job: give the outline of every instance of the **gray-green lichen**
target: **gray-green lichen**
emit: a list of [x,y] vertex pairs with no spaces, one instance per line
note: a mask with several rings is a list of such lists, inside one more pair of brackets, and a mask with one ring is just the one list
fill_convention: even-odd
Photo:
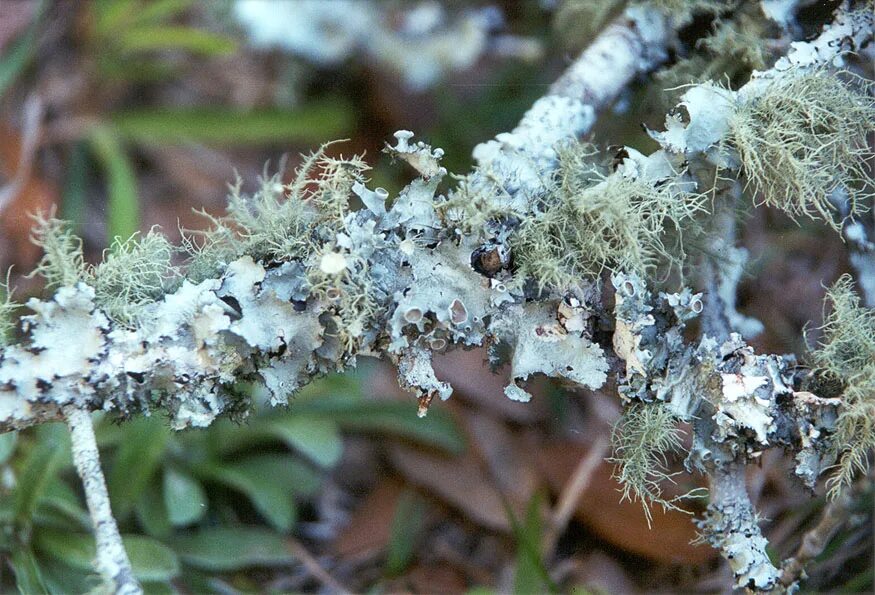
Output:
[[[696,231],[713,202],[727,199],[715,177],[752,174],[733,132],[738,113],[797,78],[827,75],[819,70],[871,36],[872,15],[847,13],[814,41],[794,46],[788,58],[735,92],[708,83],[689,88],[682,99],[684,110],[666,119],[666,131],[652,134],[663,148],[648,156],[626,147],[609,167],[592,166],[591,153],[572,139],[592,126],[595,108],[604,106],[633,75],[663,59],[666,19],[636,5],[626,12],[636,27],[614,28],[585,53],[587,69],[576,65],[526,114],[518,128],[476,148],[477,169],[446,197],[437,192],[447,173],[440,163],[443,153],[399,130],[387,152],[410,165],[418,174],[396,197],[368,185],[364,160],[328,158],[324,147],[306,159],[290,185],[268,175],[252,197],[233,189],[227,216],[213,219],[213,229],[185,238],[189,261],[181,270],[171,267],[166,244],[153,235],[121,242],[95,268],[85,265],[80,243],[60,221],[42,219],[35,235],[46,254],[37,269],[56,291],[47,299],[27,302],[32,314],[22,318],[22,341],[0,349],[0,429],[13,429],[58,417],[63,406],[128,414],[165,410],[176,428],[208,425],[220,414],[245,412],[247,401],[233,389],[238,380],[260,380],[276,405],[315,376],[353,366],[359,356],[386,356],[398,365],[400,383],[416,395],[423,415],[434,397],[448,398],[452,387],[437,378],[431,364],[433,354],[459,347],[487,346],[492,364],[510,363],[509,398],[528,401],[525,383],[538,373],[596,390],[613,376],[629,412],[617,435],[619,475],[640,498],[659,501],[665,471],[652,463],[675,443],[674,421],[691,423],[694,439],[685,464],[712,476],[712,502],[704,523],[709,539],[731,562],[739,586],[770,589],[775,577],[739,469],[774,446],[797,453],[797,475],[811,485],[836,456],[833,439],[845,411],[869,412],[868,397],[818,395],[802,386],[794,357],[757,354],[738,334],[689,340],[686,326],[704,311],[703,296],[683,287],[658,293],[652,273],[661,259],[683,269],[683,235]],[[854,305],[826,325],[825,351],[842,344],[844,318],[869,321]],[[618,52],[616,71],[592,67],[611,63],[609,51]],[[658,429],[656,440],[642,440],[641,429]],[[360,198],[365,208],[350,210],[351,197]]]
[[838,384],[839,390],[836,400],[842,404],[835,426],[835,433],[830,444],[830,453],[836,462],[829,483],[831,497],[835,497],[851,483],[856,474],[868,470],[870,457],[875,447],[875,311],[862,305],[860,298],[854,290],[850,276],[844,275],[827,291],[826,302],[831,309],[825,317],[820,343],[811,356],[825,383]]

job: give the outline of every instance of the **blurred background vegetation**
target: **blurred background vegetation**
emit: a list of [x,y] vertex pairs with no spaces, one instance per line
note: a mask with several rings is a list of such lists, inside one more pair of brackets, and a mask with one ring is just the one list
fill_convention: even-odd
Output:
[[[136,572],[149,592],[349,591],[358,592],[548,592],[720,591],[729,583],[727,569],[708,547],[689,545],[696,535],[688,514],[655,510],[651,530],[638,503],[622,502],[609,465],[607,437],[621,407],[610,394],[570,392],[548,382],[537,385],[533,404],[512,403],[502,396],[503,379],[486,371],[481,351],[449,354],[436,362],[437,372],[457,389],[452,399],[418,420],[415,401],[398,390],[391,368],[364,361],[356,374],[323,379],[300,392],[286,409],[267,408],[259,386],[239,386],[258,404],[246,418],[175,434],[159,416],[122,422],[101,416],[97,433],[113,506]],[[222,213],[227,184],[238,172],[250,190],[265,167],[274,172],[286,155],[288,174],[303,154],[332,139],[351,139],[330,147],[337,154],[365,153],[373,184],[396,192],[407,182],[405,170],[390,165],[380,151],[395,129],[409,129],[447,152],[444,164],[452,173],[466,173],[473,145],[511,127],[622,3],[503,1],[492,3],[381,3],[394,26],[404,29],[405,14],[422,5],[451,23],[465,11],[488,10],[490,43],[477,59],[424,88],[413,88],[377,55],[354,52],[331,64],[256,42],[231,0],[196,3],[191,0],[19,0],[0,5],[0,197],[0,269],[11,267],[19,301],[42,290],[38,280],[25,277],[40,255],[29,239],[33,212],[55,210],[74,224],[92,261],[117,237],[158,226],[173,239],[208,222],[195,212]],[[53,424],[0,438],[0,591],[83,593],[100,585],[91,565],[94,547],[83,499],[72,465],[66,428]],[[762,209],[745,215],[744,242],[752,252],[751,277],[742,284],[741,308],[766,323],[756,347],[777,352],[803,351],[802,326],[820,321],[823,287],[848,269],[842,240],[813,223],[793,224],[777,213]],[[742,82],[761,54],[727,60],[725,52],[706,48],[659,79],[634,85],[591,135],[602,146],[627,144],[645,152],[655,147],[640,125],[659,128],[673,96],[666,88],[704,74]],[[786,476],[791,462],[772,451],[751,479],[754,500],[766,517],[775,558],[788,556],[824,504],[821,495],[809,496]],[[860,494],[857,513],[821,558],[806,588],[865,592],[872,590],[872,486]],[[692,54],[719,25],[712,15],[697,15],[683,34]],[[303,1],[277,0],[277,14],[307,13]],[[698,485],[697,478],[681,477],[678,494]],[[828,9],[810,16],[813,29]]]

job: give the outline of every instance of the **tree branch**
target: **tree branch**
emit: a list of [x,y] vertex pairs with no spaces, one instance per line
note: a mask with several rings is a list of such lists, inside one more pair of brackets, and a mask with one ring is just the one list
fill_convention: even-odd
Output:
[[89,413],[73,406],[66,406],[63,410],[71,435],[73,461],[84,488],[86,499],[94,530],[97,551],[96,562],[97,569],[105,580],[113,586],[114,592],[120,595],[133,595],[143,593],[142,589],[134,575],[115,520],[112,514],[109,497],[101,467],[91,418]]
[[[434,195],[447,171],[439,165],[443,151],[412,140],[412,133],[400,130],[388,152],[411,165],[420,174],[386,207],[387,192],[365,187],[363,162],[323,159],[319,178],[308,177],[319,156],[310,160],[287,189],[270,179],[250,202],[232,196],[233,225],[218,228],[194,258],[211,257],[214,272],[175,279],[177,285],[157,298],[141,291],[135,316],[111,319],[105,300],[118,296],[101,284],[100,272],[75,271],[80,281],[60,287],[50,299],[27,302],[34,314],[23,318],[26,341],[0,350],[0,430],[20,428],[65,414],[81,450],[78,466],[86,486],[105,573],[127,588],[117,529],[111,517],[86,411],[105,410],[128,415],[155,408],[169,413],[173,427],[207,426],[220,414],[245,410],[248,402],[233,389],[240,378],[264,382],[274,404],[286,403],[289,394],[318,375],[354,366],[357,356],[386,356],[398,364],[401,383],[417,395],[423,414],[434,397],[448,398],[452,388],[437,380],[431,365],[431,354],[460,346],[489,345],[496,364],[508,352],[512,376],[504,392],[512,399],[529,400],[524,384],[538,373],[594,390],[603,386],[612,363],[626,366],[617,383],[624,398],[664,402],[676,418],[694,423],[694,443],[686,464],[711,473],[713,502],[703,526],[734,567],[739,585],[768,590],[777,580],[744,485],[743,465],[769,448],[784,447],[797,452],[797,474],[812,484],[824,467],[822,438],[830,436],[839,402],[798,390],[791,356],[759,355],[721,322],[696,345],[684,339],[685,324],[704,310],[700,297],[689,290],[653,295],[639,275],[613,263],[614,307],[603,303],[599,277],[575,270],[567,283],[537,287],[513,275],[511,241],[522,225],[563,204],[563,180],[556,180],[560,146],[590,128],[595,116],[633,77],[661,61],[670,32],[666,17],[644,8],[630,8],[525,115],[517,128],[475,148],[478,166],[449,197]],[[689,120],[670,115],[665,132],[652,135],[664,148],[648,156],[628,148],[612,174],[588,182],[587,191],[628,200],[626,191],[662,210],[667,202],[684,207],[679,219],[705,207],[696,170],[719,167],[740,177],[738,157],[723,152],[737,105],[758,99],[777,81],[799,77],[834,63],[873,37],[871,12],[840,13],[815,41],[794,44],[790,53],[735,93],[709,83],[689,88],[682,99]],[[593,321],[614,320],[614,335],[606,341]],[[667,224],[670,215],[653,215],[644,231]],[[359,196],[366,207],[351,213],[347,207],[351,193]]]

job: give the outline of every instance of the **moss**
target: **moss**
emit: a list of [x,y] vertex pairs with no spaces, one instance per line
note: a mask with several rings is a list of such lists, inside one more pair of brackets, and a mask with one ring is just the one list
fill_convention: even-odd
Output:
[[68,223],[57,219],[50,215],[37,214],[34,218],[35,223],[32,234],[32,241],[42,249],[44,253],[42,258],[30,275],[40,275],[45,278],[47,288],[71,286],[86,278],[87,274],[81,239],[73,233]]
[[681,449],[681,431],[677,428],[676,421],[665,403],[634,403],[627,408],[613,429],[612,440],[614,455],[610,460],[615,466],[614,477],[623,485],[623,498],[633,501],[641,501],[649,522],[651,518],[649,504],[659,504],[666,508],[677,510],[676,499],[668,500],[663,497],[662,483],[672,477],[667,472],[668,455]]
[[762,203],[781,209],[794,218],[802,216],[821,219],[837,229],[842,224],[830,199],[835,189],[844,188],[848,194],[851,217],[858,215],[872,197],[872,178],[866,161],[873,155],[866,138],[875,119],[875,99],[868,95],[870,84],[852,76],[848,82],[824,70],[798,76],[786,76],[771,83],[764,93],[740,105],[730,121],[729,142],[738,150],[746,180]]
[[178,274],[172,263],[174,248],[165,236],[154,230],[142,237],[136,234],[125,240],[116,238],[109,250],[105,252],[103,261],[89,271],[89,282],[95,287],[95,301],[112,321],[128,326],[136,324],[144,306],[160,299],[172,286]]
[[542,291],[546,286],[565,287],[577,284],[584,278],[595,278],[605,269],[645,274],[653,272],[658,264],[680,265],[684,259],[682,234],[675,235],[678,244],[667,248],[664,242],[669,228],[680,230],[683,225],[691,223],[693,215],[702,208],[703,197],[685,192],[672,182],[654,184],[616,174],[607,176],[588,159],[593,155],[591,148],[584,146],[566,148],[561,154],[557,180],[540,211],[525,220],[511,239],[514,263],[521,278],[534,278]]
[[875,446],[875,311],[862,306],[849,275],[844,275],[827,292],[826,303],[832,307],[821,329],[823,335],[818,347],[812,354],[814,363],[825,376],[839,381],[842,385],[842,403],[832,444],[832,450],[838,461],[828,482],[830,496],[835,497],[852,481],[857,472],[868,471],[869,457]]

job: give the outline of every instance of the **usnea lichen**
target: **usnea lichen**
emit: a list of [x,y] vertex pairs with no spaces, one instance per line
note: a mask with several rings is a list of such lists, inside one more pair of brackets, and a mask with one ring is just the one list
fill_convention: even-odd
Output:
[[669,456],[681,450],[681,432],[677,425],[677,421],[666,403],[634,403],[628,407],[614,427],[612,434],[614,454],[610,461],[615,464],[614,477],[622,484],[624,500],[641,501],[649,524],[651,517],[650,504],[659,504],[666,508],[677,509],[676,499],[666,499],[663,495],[663,483],[671,480],[671,474],[667,472]]
[[13,300],[13,291],[8,280],[12,271],[8,271],[5,282],[0,283],[0,347],[7,345],[11,339],[15,327],[14,314],[18,306]]
[[827,292],[826,301],[831,308],[822,328],[823,335],[818,347],[813,353],[813,361],[820,371],[840,383],[842,406],[836,424],[836,430],[832,442],[832,453],[837,459],[833,475],[828,482],[830,496],[835,497],[850,483],[858,472],[864,473],[868,470],[869,458],[875,446],[875,310],[862,306],[849,275],[844,275]]
[[[290,393],[315,377],[351,365],[359,355],[385,356],[398,365],[402,385],[416,394],[423,414],[434,397],[447,398],[452,388],[433,373],[432,354],[457,346],[487,345],[492,364],[511,363],[508,398],[529,400],[524,384],[535,373],[563,379],[581,388],[600,389],[614,368],[621,397],[630,405],[613,435],[618,478],[626,485],[625,498],[676,506],[664,493],[670,453],[681,446],[676,422],[692,423],[694,438],[686,464],[710,475],[712,500],[704,527],[733,567],[737,586],[771,590],[777,576],[745,487],[743,468],[769,448],[786,447],[797,454],[797,473],[813,486],[829,443],[841,445],[840,462],[852,471],[866,464],[857,449],[871,446],[871,370],[856,353],[871,353],[872,321],[842,292],[835,293],[837,318],[827,320],[821,366],[841,382],[843,401],[795,390],[798,368],[792,356],[759,355],[737,335],[705,334],[696,346],[685,331],[688,319],[712,316],[701,297],[688,289],[657,295],[646,289],[659,260],[677,264],[684,256],[669,245],[669,231],[686,232],[705,202],[701,188],[714,188],[712,200],[734,201],[735,195],[701,183],[702,170],[745,171],[764,191],[789,192],[784,183],[747,159],[732,119],[747,113],[754,138],[818,171],[801,185],[816,192],[784,207],[822,216],[828,189],[855,190],[860,165],[851,158],[837,180],[828,167],[858,150],[835,136],[860,132],[841,97],[836,118],[825,114],[836,97],[818,88],[830,101],[815,104],[804,68],[829,62],[871,37],[871,17],[849,15],[812,42],[795,44],[784,68],[757,74],[738,92],[707,83],[684,92],[686,115],[672,114],[663,133],[652,135],[663,148],[648,156],[626,147],[609,168],[593,167],[587,148],[562,145],[592,128],[596,110],[607,105],[636,74],[652,68],[667,55],[667,20],[635,9],[640,19],[611,29],[526,115],[516,129],[478,146],[474,155],[481,168],[466,179],[475,217],[459,221],[472,210],[439,194],[442,151],[412,140],[413,132],[399,130],[387,151],[411,165],[420,174],[387,205],[388,192],[365,187],[364,162],[311,155],[290,186],[268,175],[252,198],[233,190],[229,210],[200,240],[187,239],[193,257],[175,284],[164,245],[137,238],[119,244],[97,268],[84,265],[81,245],[60,222],[45,219],[35,235],[47,252],[39,268],[57,290],[49,298],[27,302],[34,314],[22,318],[22,340],[0,352],[0,428],[17,429],[66,415],[64,409],[115,411],[123,417],[154,409],[168,412],[174,428],[210,425],[219,415],[245,411],[249,401],[232,388],[237,381],[264,381],[273,404],[287,403]],[[611,268],[615,311],[601,299],[610,295],[599,274]],[[791,142],[779,150],[775,121],[789,130]],[[775,88],[802,106],[785,111]],[[848,321],[870,334],[857,336],[843,328]],[[365,208],[350,211],[352,195],[359,196]],[[128,269],[147,273],[144,281],[131,280]],[[847,413],[836,432],[836,408]]]
[[670,229],[680,230],[685,224],[691,224],[695,213],[702,208],[703,197],[675,182],[667,180],[654,181],[620,172],[608,176],[589,160],[593,152],[587,145],[575,145],[561,151],[556,181],[539,210],[523,222],[510,241],[518,276],[535,279],[542,291],[546,286],[563,287],[578,284],[584,279],[596,279],[605,268],[642,274],[651,273],[660,262],[679,266],[683,259],[683,244],[665,246],[666,232]]
[[84,259],[81,239],[74,234],[68,223],[57,219],[51,215],[35,214],[35,224],[32,231],[32,241],[43,250],[43,256],[35,268],[31,275],[40,275],[45,279],[47,288],[54,288],[74,285],[86,277],[87,269]]
[[869,93],[870,84],[843,72],[848,81],[842,81],[836,73],[820,69],[797,76],[786,76],[770,82],[763,92],[754,97],[743,99],[729,121],[728,143],[737,150],[747,182],[763,204],[779,208],[793,217],[819,218],[836,228],[841,224],[831,200],[834,191],[839,188],[846,190],[851,218],[865,209],[873,194],[869,160],[873,154],[866,138],[875,122],[875,100]]
[[92,266],[85,263],[81,239],[74,235],[68,223],[49,216],[37,215],[33,241],[43,249],[44,254],[34,273],[45,277],[47,287],[70,287],[81,281],[93,287],[95,292],[94,301],[110,319],[125,326],[135,325],[144,305],[158,301],[173,285],[178,273],[171,261],[176,248],[159,232],[153,229],[141,238],[136,234],[125,240],[116,238],[100,263]]
[[692,83],[700,83],[710,80],[733,80],[738,75],[757,69],[764,69],[767,63],[769,39],[767,35],[768,23],[751,13],[760,12],[756,3],[746,3],[739,7],[731,17],[716,19],[711,33],[697,41],[696,46],[699,51],[679,60],[674,64],[656,74],[657,78],[663,85],[667,98],[676,99],[674,91]]
[[165,293],[175,285],[178,273],[171,262],[175,249],[165,236],[153,229],[141,238],[135,235],[124,241],[117,237],[105,255],[102,262],[88,271],[88,278],[95,290],[95,301],[110,319],[127,326],[135,325],[145,305],[154,303],[163,297]]

